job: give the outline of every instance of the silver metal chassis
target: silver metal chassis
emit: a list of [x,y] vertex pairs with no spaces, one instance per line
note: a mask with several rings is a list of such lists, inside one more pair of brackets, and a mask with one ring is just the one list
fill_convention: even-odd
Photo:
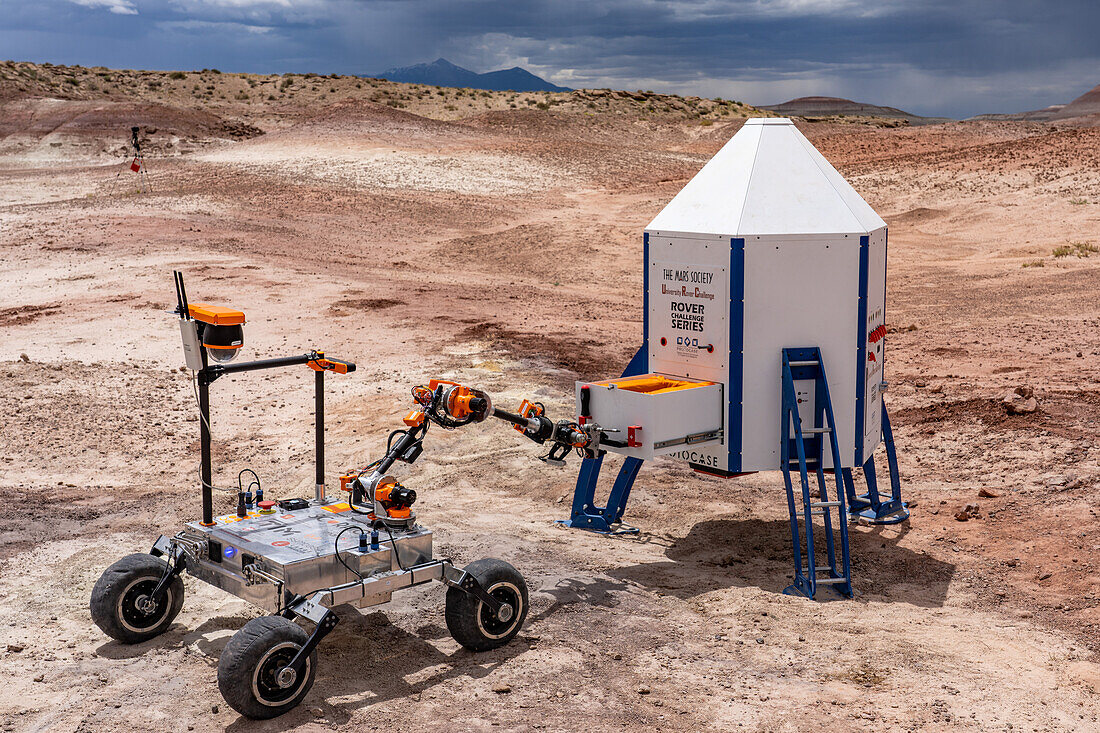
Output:
[[[392,591],[437,580],[457,586],[466,574],[446,560],[432,559],[432,533],[423,527],[393,528],[393,541],[385,528],[380,529],[377,548],[358,549],[360,532],[371,533],[371,523],[367,516],[354,513],[346,504],[312,504],[307,508],[290,512],[278,510],[270,515],[251,511],[246,519],[230,515],[216,517],[212,528],[193,521],[173,537],[161,536],[154,545],[154,551],[184,562],[188,574],[275,614],[285,609],[293,600],[294,612],[316,622],[325,609],[344,604],[369,607],[390,601]],[[335,542],[339,536],[339,556],[355,573],[339,561]]]

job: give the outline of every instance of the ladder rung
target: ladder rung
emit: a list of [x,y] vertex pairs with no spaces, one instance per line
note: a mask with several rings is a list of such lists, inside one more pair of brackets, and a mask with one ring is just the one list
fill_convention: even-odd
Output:
[[831,428],[827,427],[823,427],[819,428],[803,428],[801,432],[804,434],[818,434],[831,433]]
[[[806,465],[817,465],[817,458],[806,458]],[[791,465],[798,465],[799,461],[796,457],[788,460]]]
[[793,361],[789,362],[789,366],[794,367],[817,366],[820,362],[816,360],[808,360],[806,361]]
[[841,502],[839,500],[835,501],[811,502],[809,506],[814,508],[831,507],[837,507],[841,506]]
[[827,578],[819,578],[815,579],[817,584],[822,585],[842,584],[848,582],[848,578],[841,578],[829,577]]

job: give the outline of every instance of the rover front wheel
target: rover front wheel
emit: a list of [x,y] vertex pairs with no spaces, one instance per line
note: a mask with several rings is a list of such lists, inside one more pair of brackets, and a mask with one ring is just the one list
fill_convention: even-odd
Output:
[[244,716],[255,719],[267,719],[277,717],[298,705],[312,687],[315,677],[317,658],[316,649],[309,655],[300,674],[289,668],[289,664],[308,640],[306,632],[291,620],[278,616],[269,616],[251,620],[234,635],[221,654],[218,666],[218,685],[223,697],[230,706]]

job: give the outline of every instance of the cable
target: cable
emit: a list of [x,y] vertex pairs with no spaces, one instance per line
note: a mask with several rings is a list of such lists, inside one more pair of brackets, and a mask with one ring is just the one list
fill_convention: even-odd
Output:
[[383,526],[387,529],[391,542],[391,550],[399,568],[403,571],[407,569],[402,565],[399,554],[396,547],[396,544],[392,530],[384,521]]
[[199,409],[200,418],[205,425],[209,434],[212,436],[212,429],[210,423],[203,414],[201,407],[201,402],[199,398],[197,386],[197,373],[192,370],[192,376],[193,392],[196,404]]
[[347,527],[346,527],[338,533],[334,542],[334,548],[336,556],[339,561],[347,570],[355,575],[362,581],[363,577],[359,572],[346,563],[340,553],[338,543],[343,534],[351,530],[358,530],[362,533],[362,528],[356,525],[352,525]]
[[238,490],[243,491],[245,490],[242,485],[242,478],[245,473],[251,473],[254,479],[249,485],[249,489],[254,483],[258,489],[262,489],[258,475],[255,471],[249,468],[245,468],[238,473]]

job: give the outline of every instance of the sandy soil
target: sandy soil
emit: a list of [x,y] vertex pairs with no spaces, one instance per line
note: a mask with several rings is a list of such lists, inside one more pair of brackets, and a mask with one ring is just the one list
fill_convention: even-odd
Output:
[[[224,704],[215,685],[217,655],[233,633],[260,611],[188,578],[184,611],[164,636],[132,648],[110,641],[90,622],[86,599],[102,568],[198,515],[198,420],[171,316],[171,269],[185,270],[193,299],[224,301],[248,312],[247,357],[259,358],[320,348],[360,364],[353,376],[329,379],[328,476],[372,458],[406,409],[408,389],[435,374],[473,382],[509,406],[532,394],[567,415],[572,381],[617,375],[641,338],[641,229],[739,125],[611,111],[503,110],[446,121],[361,101],[275,118],[274,103],[240,119],[269,133],[231,138],[195,123],[188,152],[163,150],[149,160],[154,193],[138,195],[99,131],[61,140],[49,165],[36,159],[43,146],[5,147],[0,180],[0,482],[0,728],[31,731],[216,730],[799,730],[1096,730],[1100,708],[1099,348],[1100,130],[990,121],[898,130],[817,122],[803,129],[890,224],[889,393],[912,520],[895,528],[854,527],[855,600],[820,604],[784,596],[791,562],[781,479],[772,473],[719,481],[661,459],[643,469],[626,515],[641,535],[613,538],[562,530],[577,466],[553,471],[534,459],[538,451],[502,424],[429,435],[429,452],[405,476],[442,554],[463,563],[492,554],[516,564],[532,588],[532,614],[515,643],[481,656],[462,651],[445,631],[441,586],[408,590],[375,611],[354,612],[323,642],[318,680],[303,706],[272,722],[247,722]],[[309,373],[228,377],[214,386],[215,467],[220,483],[250,465],[275,496],[308,495],[312,481]],[[1033,386],[1041,408],[1033,415],[1006,416],[998,401],[1019,383]],[[966,523],[953,518],[967,504],[979,506]]]

